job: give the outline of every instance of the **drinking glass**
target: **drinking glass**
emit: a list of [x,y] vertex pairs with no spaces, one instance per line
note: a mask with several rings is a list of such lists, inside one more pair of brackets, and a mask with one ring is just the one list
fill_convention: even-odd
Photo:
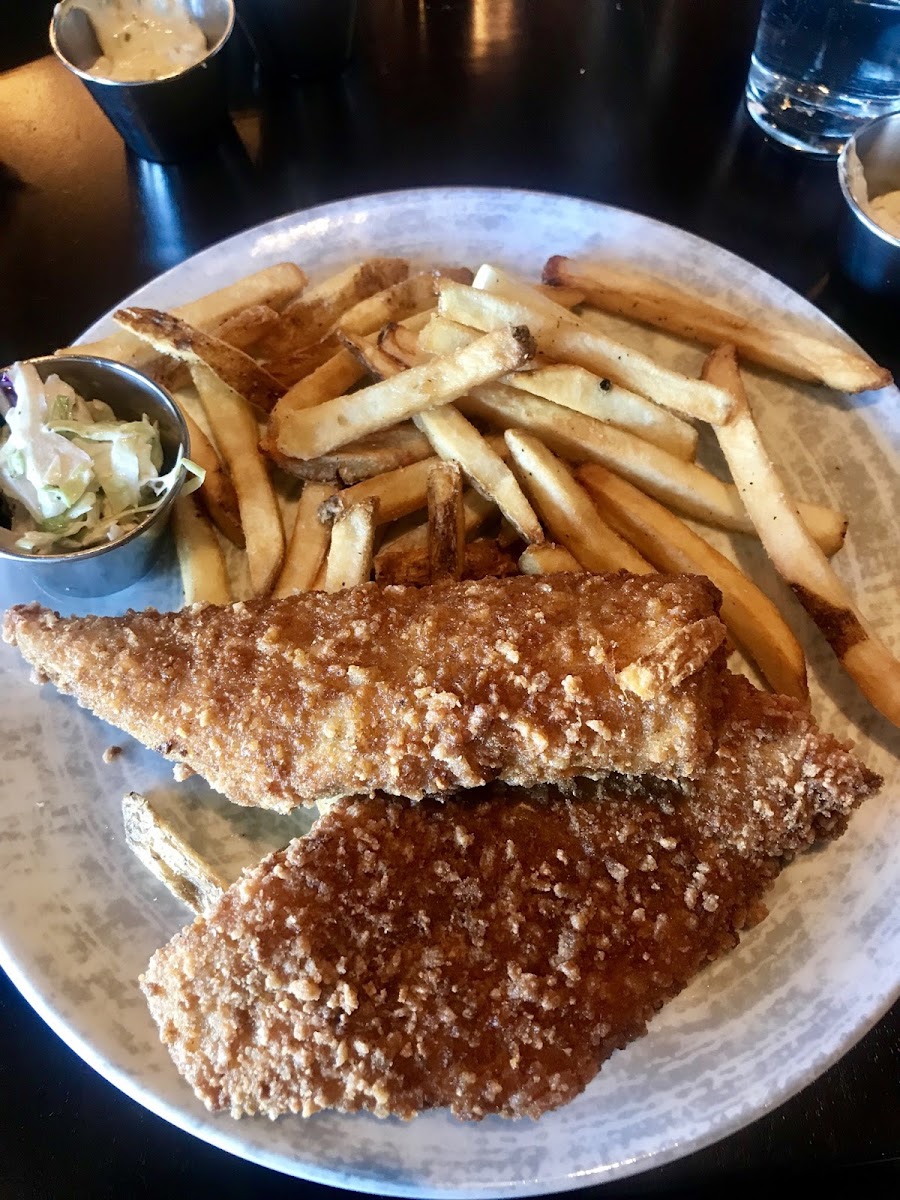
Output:
[[900,0],[764,0],[746,90],[747,106],[752,118],[768,133],[785,145],[823,155],[836,155],[856,129],[867,120],[900,107]]

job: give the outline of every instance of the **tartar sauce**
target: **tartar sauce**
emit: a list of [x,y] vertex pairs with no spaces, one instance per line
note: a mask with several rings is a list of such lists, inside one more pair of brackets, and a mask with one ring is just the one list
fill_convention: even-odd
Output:
[[874,197],[870,196],[868,183],[863,166],[856,152],[855,147],[851,146],[847,158],[847,180],[852,196],[866,215],[892,237],[900,239],[900,189],[893,189]]
[[142,82],[170,77],[201,61],[207,54],[208,49],[204,33],[191,18],[180,0],[81,0],[80,6],[91,19],[103,55],[88,70],[90,74],[100,78],[124,82]]
[[870,200],[867,211],[874,221],[895,238],[900,238],[900,190],[894,190]]

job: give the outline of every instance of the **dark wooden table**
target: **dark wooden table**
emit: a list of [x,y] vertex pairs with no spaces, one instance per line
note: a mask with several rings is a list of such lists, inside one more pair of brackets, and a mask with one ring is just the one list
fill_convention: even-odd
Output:
[[[896,373],[900,368],[897,314],[857,294],[834,270],[833,253],[840,203],[834,165],[786,152],[764,138],[743,111],[742,92],[759,2],[748,0],[363,0],[354,62],[343,76],[326,84],[273,91],[260,85],[243,38],[228,48],[235,134],[181,168],[162,168],[133,161],[78,81],[45,54],[50,2],[13,6],[0,50],[0,267],[0,362],[46,351],[67,341],[135,286],[224,236],[270,217],[333,198],[407,186],[449,184],[511,185],[586,196],[661,218],[721,244],[765,268],[814,300]],[[212,1149],[146,1113],[92,1072],[43,1025],[4,977],[0,977],[0,1195],[22,1197],[199,1195],[327,1197],[338,1193],[273,1174]],[[845,1058],[801,1094],[722,1143],[666,1167],[585,1193],[600,1197],[788,1194],[805,1182],[829,1195],[832,1187],[866,1196],[900,1194],[900,1006],[896,1006]]]

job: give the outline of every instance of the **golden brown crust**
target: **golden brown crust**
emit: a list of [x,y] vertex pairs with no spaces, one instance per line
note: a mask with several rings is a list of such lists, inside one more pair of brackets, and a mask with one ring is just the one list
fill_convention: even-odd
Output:
[[[169,757],[186,763],[236,803],[282,809],[338,794],[383,791],[415,798],[497,779],[524,786],[606,771],[682,776],[698,772],[709,755],[724,662],[709,627],[721,628],[715,616],[720,595],[708,581],[697,576],[621,575],[490,579],[422,588],[364,586],[329,596],[316,593],[218,608],[197,606],[177,613],[130,613],[120,618],[62,618],[33,604],[7,613],[4,634],[37,670],[98,715]],[[663,665],[640,697],[618,686],[616,673],[670,643],[677,651],[677,683]],[[685,671],[684,644],[696,629],[698,652]]]
[[752,855],[781,855],[801,850],[817,839],[837,836],[844,830],[850,811],[880,787],[883,780],[859,761],[850,747],[821,730],[804,704],[790,698],[758,691],[743,676],[728,676],[716,739],[716,751],[702,778],[683,784],[682,793],[713,836],[726,838],[742,853]]
[[324,1108],[408,1117],[431,1107],[448,1107],[460,1117],[539,1115],[581,1092],[610,1054],[644,1032],[648,1021],[702,966],[736,944],[741,930],[765,916],[763,896],[787,855],[819,835],[836,836],[850,812],[880,782],[836,742],[817,730],[801,706],[764,696],[740,681],[731,694],[718,751],[702,780],[677,782],[620,778],[523,791],[496,784],[445,801],[416,804],[378,798],[339,801],[308,836],[274,855],[232,887],[209,919],[200,919],[154,955],[141,984],[175,1064],[208,1107],[243,1114],[311,1113]]
[[205,363],[230,387],[263,413],[269,413],[284,393],[284,389],[274,377],[251,357],[236,347],[194,327],[171,313],[147,308],[133,307],[118,310],[114,315],[116,322],[145,340],[158,351],[173,354],[188,361]]

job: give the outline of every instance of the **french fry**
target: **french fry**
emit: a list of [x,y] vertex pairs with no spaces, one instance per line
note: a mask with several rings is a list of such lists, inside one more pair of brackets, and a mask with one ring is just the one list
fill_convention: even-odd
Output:
[[240,395],[228,386],[207,366],[200,364],[191,367],[192,376],[221,455],[228,468],[237,496],[242,528],[244,532],[251,586],[255,595],[269,592],[278,574],[284,554],[284,536],[279,508],[264,460],[258,450],[258,427],[252,411]]
[[318,516],[319,507],[337,490],[333,484],[311,481],[305,484],[298,504],[293,528],[281,570],[273,589],[273,597],[279,598],[311,590],[326,559],[331,536],[330,526],[322,523]]
[[[240,350],[247,351],[259,337],[278,320],[278,311],[267,305],[256,305],[233,314],[207,331],[220,340]],[[162,386],[171,392],[190,385],[190,372],[186,362],[166,355],[162,355],[143,365],[143,370]]]
[[[509,548],[515,544],[523,541],[522,537],[512,524],[505,517],[501,517],[500,526],[497,536],[498,543],[505,548]],[[509,450],[505,443],[505,440],[501,439],[506,455],[506,460],[510,459]]]
[[[377,581],[383,585],[423,586],[431,580],[427,546],[419,546],[387,556],[377,555],[375,562],[375,576]],[[479,579],[487,577],[500,577],[517,574],[516,560],[494,538],[480,538],[464,544],[463,579]]]
[[464,283],[470,283],[473,277],[471,271],[463,268],[442,267],[434,270],[417,272],[362,300],[342,315],[336,324],[338,330],[359,335],[373,333],[387,323],[396,322],[415,314],[434,309],[437,303],[436,279],[443,276]]
[[396,323],[387,323],[379,332],[377,342],[379,349],[394,359],[401,368],[409,368],[417,366],[428,360],[428,356],[419,350],[417,333]]
[[385,380],[399,373],[403,368],[402,364],[383,351],[373,335],[359,335],[340,333],[339,339],[349,353],[355,357],[364,370],[373,376],[375,380]]
[[481,433],[451,404],[415,415],[413,420],[442,459],[458,464],[471,484],[483,495],[494,503],[525,541],[537,544],[545,539],[541,524],[510,469]]
[[302,351],[325,338],[347,311],[360,302],[407,277],[409,270],[408,260],[397,258],[374,258],[351,266],[305,290],[303,295],[284,309],[280,322],[258,345],[258,354],[267,359],[283,359]]
[[317,343],[288,355],[265,360],[265,368],[284,390],[290,389],[303,381],[337,354],[341,348],[341,342],[335,334],[331,333]]
[[[523,428],[541,439],[553,452],[574,463],[598,462],[626,478],[656,498],[687,515],[725,529],[756,533],[736,488],[720,480],[696,464],[681,460],[629,433],[498,383],[479,386],[458,402],[458,407],[468,416],[483,420],[502,428]],[[846,521],[842,514],[823,506],[803,504],[801,510],[811,532],[829,554],[837,551],[843,543]]]
[[[378,345],[398,361],[401,366],[410,367],[420,365],[429,359],[431,353],[419,345],[419,333],[434,320],[455,327],[455,323],[447,322],[430,312],[424,312],[398,322],[391,322],[382,327],[378,335]],[[456,339],[456,344],[448,346],[446,352],[451,352],[471,343],[481,336],[480,331],[459,326],[460,330],[466,329],[467,336]]]
[[756,663],[774,691],[806,702],[808,698],[806,663],[802,647],[772,601],[726,557],[722,555],[666,508],[620,477],[600,466],[594,465],[578,478],[591,495],[606,520],[660,571],[705,574],[722,592],[722,619],[736,641]]
[[[427,503],[427,481],[430,470],[438,460],[431,452],[433,447],[428,442],[428,455],[402,467],[377,474],[335,493],[322,507],[319,517],[324,521],[330,520],[353,505],[371,497],[379,500],[378,523],[386,524],[424,508]],[[483,440],[486,452],[499,459],[502,466],[510,455],[503,438],[493,435]],[[396,434],[397,427],[393,427],[388,433]],[[494,502],[488,496],[488,501],[492,507]]]
[[543,544],[527,546],[518,559],[518,567],[523,574],[538,575],[569,572],[582,572],[583,568],[576,558],[562,545],[545,541]]
[[427,491],[429,572],[431,583],[444,579],[460,580],[465,564],[465,528],[462,503],[462,473],[456,464],[439,460],[433,464],[428,474]]
[[320,567],[316,577],[310,589],[312,591],[326,591],[327,561],[327,556]]
[[695,458],[698,436],[697,430],[689,423],[651,401],[577,366],[569,364],[554,364],[531,371],[518,372],[507,376],[501,381],[580,413],[629,431],[660,447],[676,457],[689,461]]
[[580,288],[588,302],[601,309],[634,319],[706,345],[734,344],[742,357],[798,379],[823,383],[839,391],[856,392],[889,386],[892,374],[863,354],[767,320],[753,321],[645,272],[600,263],[579,264],[559,255],[549,258],[543,273],[546,284]]
[[365,367],[348,351],[342,348],[314,371],[289,389],[277,402],[269,418],[270,422],[279,420],[285,413],[310,408],[344,393],[365,376]]
[[[685,460],[693,460],[699,435],[691,424],[651,401],[573,364],[551,364],[502,376],[499,382],[516,387],[565,407],[631,432]],[[414,346],[411,340],[394,332],[386,349],[408,365],[413,365],[413,354],[446,353],[471,343],[479,334],[476,330],[436,317],[419,333]]]
[[842,665],[874,706],[896,726],[900,726],[900,662],[872,629],[808,532],[767,453],[755,423],[742,385],[734,346],[723,346],[712,352],[704,365],[704,374],[732,392],[737,410],[729,423],[716,431],[725,457],[752,516],[767,554],[826,638]]
[[396,520],[425,506],[427,502],[427,482],[431,470],[440,460],[435,455],[407,466],[378,475],[335,493],[323,503],[319,511],[321,521],[333,520],[361,502],[373,499],[378,500],[377,523],[384,524]]
[[327,559],[324,591],[332,592],[357,586],[369,580],[372,572],[374,534],[378,518],[377,514],[378,504],[377,499],[369,498],[354,505],[336,517],[332,526],[330,547]]
[[274,378],[249,356],[242,351],[212,336],[190,326],[182,320],[162,311],[142,308],[126,308],[115,311],[114,318],[116,322],[145,340],[158,351],[180,359],[191,365],[201,364],[212,370],[225,384],[262,412],[269,412],[283,393],[283,389]]
[[524,365],[533,354],[533,342],[526,328],[517,327],[495,331],[452,355],[428,363],[350,394],[325,402],[314,409],[290,412],[279,422],[277,445],[280,452],[298,458],[312,458],[366,435],[394,424],[416,413],[455,400],[476,385]]
[[548,301],[554,306],[571,310],[585,301],[585,294],[578,289],[552,286],[544,283],[528,283],[489,263],[480,266],[473,280],[469,281],[459,280],[457,282],[471,282],[474,287],[526,303],[540,303],[541,299]]
[[[435,313],[431,315],[417,332],[416,351],[420,357],[419,361],[425,361],[427,355],[441,355],[453,352],[470,344],[482,335],[482,331],[471,326],[461,324]],[[402,340],[400,346],[391,347],[398,356],[410,365],[409,359],[414,346],[409,338]],[[553,360],[541,354],[535,354],[528,369],[535,370],[554,365]],[[510,380],[521,372],[514,372],[505,377],[501,377],[502,382]]]
[[[423,522],[383,543],[376,557],[376,574],[389,575],[392,569],[392,562],[401,563],[406,556],[413,557],[418,555],[427,568],[427,523]],[[463,518],[467,537],[481,528],[496,511],[495,506],[471,488],[466,488],[463,494]]]
[[243,547],[244,539],[236,493],[233,485],[220,460],[217,452],[207,436],[197,423],[181,398],[176,392],[172,397],[182,414],[188,429],[190,442],[190,456],[205,472],[203,483],[195,494],[213,521],[223,534],[237,546]]
[[[377,339],[378,349],[395,361],[396,368],[419,367],[432,357],[419,349],[419,332],[431,318],[431,313],[422,312],[399,322],[391,320],[379,329]],[[467,344],[472,344],[479,336],[478,331],[473,331],[473,336]]]
[[[321,342],[291,359],[267,363],[268,367],[280,381],[299,388],[322,367],[328,367],[334,359],[326,357],[333,354],[338,347],[343,346],[337,353],[346,355],[356,361],[359,379],[367,371],[377,378],[385,378],[390,373],[396,373],[396,366],[392,364],[392,372],[387,370],[390,360],[377,351],[373,333],[367,334],[355,334],[339,326],[336,331]],[[404,319],[399,325],[413,332],[425,324],[430,314],[426,311]],[[346,388],[332,390],[332,396],[341,394]]]
[[481,331],[443,316],[435,312],[417,336],[418,352],[436,355],[446,355],[469,345],[480,335]]
[[[255,272],[203,297],[171,309],[172,315],[201,330],[209,331],[241,311],[259,305],[280,309],[303,289],[306,283],[306,274],[294,263],[281,263]],[[57,354],[72,353],[93,355],[110,358],[128,365],[141,366],[152,360],[152,349],[143,341],[124,330],[94,342],[60,349]]]
[[174,895],[196,913],[208,914],[212,912],[229,886],[229,882],[180,835],[155,809],[147,797],[132,791],[122,799],[123,823],[126,843],[139,860]]
[[571,308],[583,301],[584,294],[574,289],[557,292],[550,286],[534,285],[517,278],[508,272],[489,263],[484,263],[479,268],[471,284],[474,288],[487,291],[517,303],[534,306],[548,315],[559,317],[561,308]]
[[153,356],[140,364],[140,369],[160,386],[171,393],[191,386],[191,379],[188,365],[184,362],[165,355],[159,355],[154,352]]
[[676,412],[716,423],[728,418],[733,403],[726,393],[705,381],[692,379],[665,368],[648,357],[601,333],[543,297],[540,304],[526,304],[448,280],[440,280],[438,310],[441,315],[486,331],[498,329],[510,324],[523,324],[529,328],[540,352],[554,359],[573,363],[610,379]]
[[553,287],[542,283],[534,285],[534,290],[566,309],[571,310],[581,305],[585,299],[584,293],[575,288]]
[[[557,452],[574,461],[603,461],[683,512],[715,525],[747,532],[755,531],[735,489],[692,463],[679,470],[678,457],[656,443],[661,453],[655,455],[637,439],[619,438],[614,427],[605,441],[595,418],[580,414],[583,419],[564,417],[552,403],[543,403],[539,394],[531,402],[500,382],[476,388],[456,405],[467,414],[504,428],[521,426],[531,430]],[[801,511],[814,536],[826,553],[832,554],[841,548],[846,530],[846,518],[840,513],[823,506],[801,504]],[[436,316],[418,334],[418,343],[449,350],[470,344],[476,333],[472,329]],[[551,380],[570,367],[561,365],[501,377],[514,380],[522,391],[530,374],[539,380],[535,392],[545,390],[539,379],[545,374]],[[685,429],[692,429],[686,422],[679,422]]]
[[586,492],[580,487],[564,464],[554,456],[537,437],[517,430],[507,430],[505,437],[525,490],[553,537],[567,548],[582,567],[593,572],[613,571],[623,569],[637,573],[649,573],[653,569],[639,553],[604,522]]
[[[503,577],[517,573],[516,561],[509,552],[496,538],[482,537],[466,543],[465,554],[464,579],[478,579],[488,577]],[[464,495],[464,522],[465,520],[465,493]]]
[[290,388],[278,401],[270,414],[259,446],[264,453],[270,453],[277,459],[277,430],[280,419],[288,412],[309,408],[343,394],[363,378],[367,370],[356,357],[342,347],[330,358],[310,374]]
[[296,478],[309,481],[337,483],[339,479],[338,462],[337,455],[326,455],[312,460],[300,460],[281,454],[275,445],[268,440],[268,436],[265,432],[259,442],[259,449],[272,465],[281,471]]
[[334,454],[338,461],[338,471],[341,481],[347,485],[352,485],[382,473],[418,462],[432,455],[432,448],[427,438],[411,423],[404,422],[373,434],[355,443],[350,443]]
[[231,602],[232,595],[224,556],[211,524],[199,509],[196,493],[177,497],[173,507],[173,528],[176,550],[184,593],[185,604],[205,603],[225,605]]
[[256,305],[237,312],[216,325],[211,332],[220,340],[238,349],[247,351],[269,331],[279,319],[279,313],[269,305]]
[[[382,550],[375,556],[374,569],[376,581],[383,586],[393,585],[406,586],[424,586],[430,582],[430,566],[427,542],[426,545],[398,551],[385,555]],[[427,520],[422,527],[427,531]]]
[[415,313],[396,322],[397,327],[417,336],[421,329],[427,325],[434,315],[434,310],[430,309]]
[[419,272],[399,281],[359,302],[342,315],[336,323],[336,331],[362,335],[374,333],[386,323],[397,321],[417,311],[436,307],[437,297],[433,276],[427,272]]
[[409,422],[403,422],[314,459],[300,460],[281,455],[266,438],[260,444],[262,450],[282,469],[300,478],[335,482],[339,480],[348,485],[353,485],[433,456],[434,451],[428,439]]

